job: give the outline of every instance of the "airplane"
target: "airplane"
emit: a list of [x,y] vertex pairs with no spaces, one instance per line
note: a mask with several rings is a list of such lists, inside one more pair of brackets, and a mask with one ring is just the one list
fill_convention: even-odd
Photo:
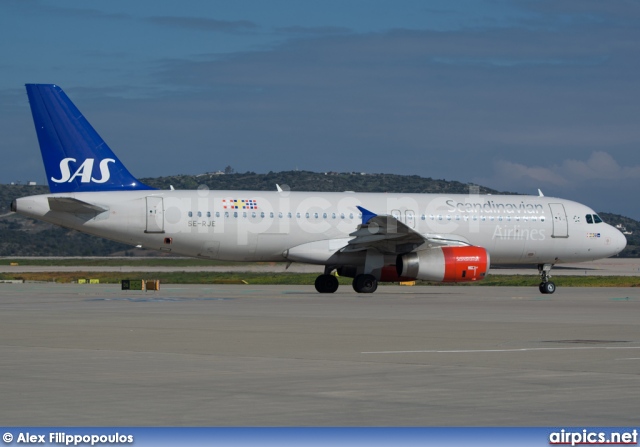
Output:
[[545,196],[509,195],[451,194],[415,194],[287,191],[279,187],[274,191],[158,190],[143,184],[130,173],[59,86],[51,84],[27,84],[26,88],[51,193],[19,198],[10,204],[13,212],[64,227],[127,244],[192,257],[229,261],[305,263],[324,266],[324,273],[317,277],[314,288],[321,293],[334,293],[340,285],[336,275],[353,278],[353,289],[359,293],[373,293],[381,282],[420,280],[447,282],[471,282],[485,279],[492,264],[533,264],[538,266],[540,293],[551,294],[556,290],[549,271],[556,264],[594,260],[617,255],[626,245],[625,236],[617,229],[605,223],[591,208],[573,201]]

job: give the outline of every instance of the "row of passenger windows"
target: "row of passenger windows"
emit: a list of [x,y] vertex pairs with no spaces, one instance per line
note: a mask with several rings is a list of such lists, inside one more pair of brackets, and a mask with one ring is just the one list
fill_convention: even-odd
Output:
[[[265,212],[256,213],[258,212],[241,212],[233,211],[235,212],[224,211],[224,217],[242,217],[246,218],[250,214],[253,219],[259,216],[263,218],[267,217]],[[312,218],[310,217],[318,218],[320,217],[320,213],[305,213],[305,218]],[[205,213],[198,211],[195,215],[202,218],[204,214],[207,217],[211,217],[212,213],[208,211]],[[351,213],[347,215],[344,213],[340,213],[339,218],[344,219],[348,216],[349,219],[353,219],[355,214]],[[336,213],[331,213],[331,218],[335,219],[339,217]],[[289,218],[293,218],[293,213],[290,212],[285,215]],[[271,218],[275,218],[275,213],[270,211],[269,216]],[[190,211],[188,213],[188,217],[194,217],[194,212]],[[220,212],[216,212],[214,217],[221,217],[222,213]],[[278,218],[284,218],[284,213],[280,212],[278,214]],[[322,218],[328,218],[328,213],[322,213]],[[302,218],[301,213],[296,213],[296,218]],[[361,218],[363,214],[359,213],[356,217]]]
[[[501,221],[512,222],[529,222],[527,221],[535,222],[539,221],[544,222],[546,217],[542,216],[506,216],[498,215],[500,216],[471,215],[473,216],[465,215],[462,216],[458,215],[453,216],[448,214],[446,215],[429,215],[428,219],[433,221],[436,220],[441,221],[445,220],[450,221],[483,221],[496,221],[503,222]],[[427,218],[425,215],[421,215],[421,220],[426,220]]]
[[[428,215],[422,214],[419,218],[424,221],[428,219],[432,221],[485,221],[528,222],[545,221],[545,216],[505,216],[465,215],[436,215],[432,214]],[[255,219],[257,217],[264,218],[268,216],[265,212],[250,212],[226,211],[224,212],[215,212],[215,217],[219,217],[223,216],[226,218],[232,217],[236,218],[241,217],[246,218],[250,216]],[[354,219],[354,213],[304,213],[304,218],[343,219],[347,218]],[[204,213],[198,210],[195,214],[198,217],[205,215],[210,218],[213,214],[209,211]],[[285,218],[285,213],[281,212],[277,213],[277,218]],[[268,215],[271,219],[276,217],[276,213],[270,212]],[[193,211],[189,211],[187,215],[191,218],[195,216]],[[302,217],[302,213],[296,213],[295,216],[298,220]],[[293,213],[289,212],[286,215],[287,218],[293,218]],[[359,212],[356,217],[359,219],[363,216]],[[593,223],[590,220],[590,214],[587,218],[588,223]],[[598,219],[596,223],[601,222],[600,218],[594,215]],[[400,216],[394,215],[394,217],[400,220]],[[410,220],[414,217],[412,217],[404,220]]]

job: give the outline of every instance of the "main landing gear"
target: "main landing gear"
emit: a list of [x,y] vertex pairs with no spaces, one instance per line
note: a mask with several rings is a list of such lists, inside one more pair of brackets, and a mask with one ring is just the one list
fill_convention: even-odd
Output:
[[[359,274],[354,279],[352,284],[355,291],[359,293],[371,293],[375,292],[378,286],[378,282],[374,275],[367,274]],[[317,277],[315,281],[315,288],[320,293],[333,293],[337,291],[339,284],[338,280],[335,276],[328,273],[326,273]]]
[[378,282],[376,278],[372,275],[368,274],[358,274],[354,279],[352,285],[354,290],[359,293],[371,293],[375,292],[378,286]]
[[539,274],[542,282],[539,285],[539,289],[542,294],[552,294],[555,292],[556,288],[555,284],[549,280],[551,278],[550,271],[553,265],[554,264],[539,264],[538,267]]
[[320,293],[333,293],[337,291],[339,284],[338,279],[334,275],[328,274],[324,274],[317,277],[315,281],[315,286],[316,290]]

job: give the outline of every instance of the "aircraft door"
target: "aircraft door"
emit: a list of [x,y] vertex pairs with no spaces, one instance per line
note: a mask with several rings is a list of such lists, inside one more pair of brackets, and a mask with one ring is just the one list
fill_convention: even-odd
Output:
[[146,233],[164,233],[163,197],[149,196],[146,199]]
[[557,238],[568,238],[568,223],[565,209],[563,205],[559,203],[550,203],[549,205],[551,210],[553,226],[553,230],[552,237]]

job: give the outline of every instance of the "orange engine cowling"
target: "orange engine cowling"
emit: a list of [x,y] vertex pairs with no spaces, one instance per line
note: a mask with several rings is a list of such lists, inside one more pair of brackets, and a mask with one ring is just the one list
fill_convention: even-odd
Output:
[[438,247],[397,256],[396,267],[398,276],[417,279],[442,282],[464,282],[480,280],[484,278],[488,272],[490,264],[489,254],[484,248],[475,246],[467,246],[459,247]]

